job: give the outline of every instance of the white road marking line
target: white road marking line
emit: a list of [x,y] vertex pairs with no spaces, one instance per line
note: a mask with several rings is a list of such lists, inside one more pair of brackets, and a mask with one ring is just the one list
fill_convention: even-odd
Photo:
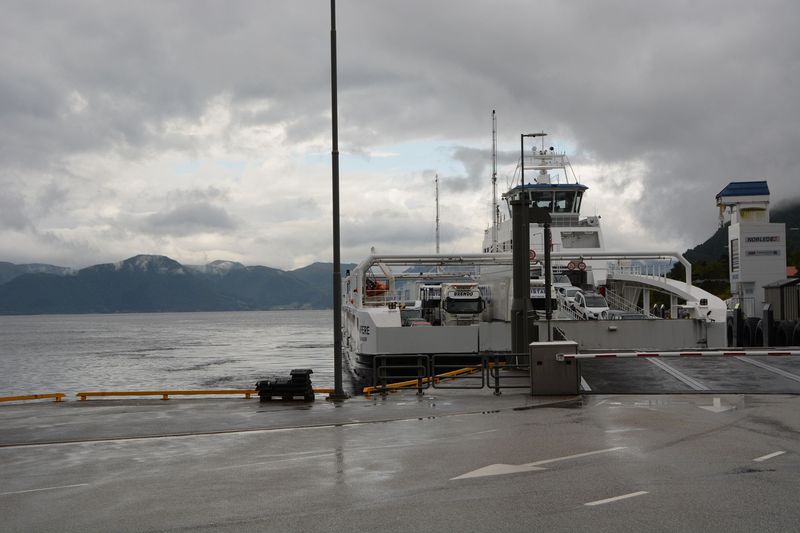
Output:
[[658,367],[684,383],[695,390],[702,390],[706,391],[711,390],[706,385],[685,374],[674,368],[670,365],[663,361],[655,358],[646,358],[650,363]]
[[582,375],[581,377],[580,384],[580,388],[585,391],[587,392],[591,392],[591,388]]
[[794,381],[800,382],[800,376],[783,370],[757,360],[748,357],[742,356],[737,356],[736,359],[743,362],[759,367],[770,372],[781,376]]
[[496,429],[489,429],[491,430],[487,430],[474,433],[471,435],[478,435],[495,432],[498,430]]
[[734,406],[730,405],[722,406],[720,397],[713,398],[713,402],[712,406],[698,406],[698,407],[711,412],[718,413],[724,412],[728,410],[734,409]]
[[495,464],[489,465],[450,479],[452,480],[465,479],[469,478],[490,476],[503,475],[524,472],[528,472],[546,470],[538,465],[540,465],[578,458],[625,449],[625,446],[621,446],[612,448],[587,452],[561,457],[543,460],[531,463],[518,465],[502,464]]
[[531,463],[527,463],[527,466],[537,466],[561,461],[589,456],[603,453],[607,453],[620,450],[627,448],[628,447],[622,446],[587,452],[566,456],[550,459],[539,461]]
[[464,474],[450,479],[453,480],[466,479],[470,478],[491,476],[511,474],[515,473],[545,470],[544,468],[526,465],[493,464]]
[[619,428],[621,429],[616,429],[606,430],[605,433],[618,433],[636,431],[643,431],[646,429],[644,428]]
[[753,461],[758,462],[762,462],[781,455],[787,453],[784,451],[778,451],[773,453],[769,454],[753,459]]
[[316,459],[326,457],[334,456],[336,453],[323,453],[325,454],[310,455],[306,455],[299,457],[290,457],[286,458],[255,462],[251,463],[230,465],[218,467],[214,470],[223,470],[237,468],[260,466],[276,464],[295,461],[301,461],[311,459]]
[[649,493],[646,491],[640,491],[606,499],[590,502],[583,504],[586,506],[595,506],[613,502],[634,497]]
[[25,490],[0,493],[0,496],[28,493],[44,491],[62,489],[72,488],[84,486],[88,486],[88,483],[83,483],[79,484],[76,484],[60,486],[56,486]]

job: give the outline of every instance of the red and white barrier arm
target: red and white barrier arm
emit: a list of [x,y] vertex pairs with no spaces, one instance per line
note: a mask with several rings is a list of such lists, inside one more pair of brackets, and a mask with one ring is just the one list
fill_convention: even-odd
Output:
[[568,354],[561,353],[556,355],[557,361],[610,358],[664,357],[714,357],[759,356],[800,356],[800,350],[756,350],[734,351],[708,351],[674,351],[652,352],[629,352],[607,353],[590,353]]

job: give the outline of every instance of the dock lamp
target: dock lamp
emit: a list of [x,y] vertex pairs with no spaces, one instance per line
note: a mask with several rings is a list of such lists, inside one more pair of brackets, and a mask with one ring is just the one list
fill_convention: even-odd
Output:
[[332,400],[342,400],[349,397],[343,390],[342,377],[342,326],[341,322],[342,304],[341,288],[342,284],[341,275],[339,205],[339,168],[337,80],[336,45],[335,0],[331,0],[330,7],[331,22],[330,39],[331,65],[332,138],[332,177],[333,259],[333,280],[334,364],[334,391],[328,398]]

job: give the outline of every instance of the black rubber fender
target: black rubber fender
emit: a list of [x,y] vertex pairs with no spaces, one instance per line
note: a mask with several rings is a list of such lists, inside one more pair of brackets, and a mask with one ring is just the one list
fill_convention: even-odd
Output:
[[755,329],[753,332],[753,334],[751,346],[756,347],[764,347],[764,330],[766,325],[763,319],[757,322]]
[[727,342],[727,346],[730,347],[734,346],[735,340],[733,332],[733,317],[728,317],[726,321]]
[[775,330],[776,329],[773,346],[779,346],[783,347],[793,345],[793,337],[794,331],[797,326],[797,322],[788,320],[786,321],[777,321]]
[[792,346],[800,346],[800,321],[798,321],[794,329],[792,339]]
[[749,317],[745,319],[743,328],[744,330],[743,347],[759,346],[754,344],[756,336],[756,330],[761,319],[756,317]]

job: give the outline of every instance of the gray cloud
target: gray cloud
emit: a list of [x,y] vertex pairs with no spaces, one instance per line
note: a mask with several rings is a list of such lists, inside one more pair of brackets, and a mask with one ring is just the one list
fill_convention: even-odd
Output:
[[236,229],[236,223],[224,208],[201,202],[179,206],[167,211],[152,214],[146,217],[141,224],[142,231],[150,234],[163,235],[186,236],[199,233],[216,232],[224,232]]
[[3,187],[0,191],[0,227],[6,227],[15,230],[23,230],[30,229],[34,226],[26,213],[25,202],[24,198],[14,191]]
[[[641,165],[641,176],[581,176],[593,189],[623,190],[631,178],[643,183],[641,200],[620,199],[651,234],[694,245],[716,227],[714,196],[729,180],[768,179],[775,199],[799,195],[796,147],[800,145],[800,100],[795,96],[800,83],[800,4],[791,0],[755,3],[742,0],[697,2],[584,1],[574,2],[506,0],[497,2],[352,0],[338,3],[340,142],[352,154],[370,154],[371,148],[420,141],[453,148],[445,158],[450,170],[440,172],[442,188],[470,193],[489,188],[490,111],[497,108],[503,184],[512,171],[521,132],[547,130],[553,142],[566,144],[575,164]],[[126,3],[87,0],[75,2],[15,2],[5,6],[0,24],[0,124],[0,173],[9,184],[0,195],[0,231],[26,231],[34,225],[43,232],[85,225],[80,204],[93,201],[113,214],[138,200],[122,186],[100,203],[89,193],[103,183],[72,169],[76,157],[114,158],[131,164],[172,152],[187,158],[207,158],[212,148],[202,136],[169,129],[177,121],[198,124],[211,103],[221,99],[229,114],[219,142],[232,145],[241,129],[281,127],[286,137],[269,141],[291,147],[304,142],[329,151],[329,22],[326,2]],[[103,237],[116,231],[167,237],[224,231],[243,248],[256,224],[238,223],[238,213],[252,213],[253,206],[235,203],[247,193],[234,178],[211,178],[195,190],[188,185],[153,201],[163,209],[145,219],[117,217],[124,228],[104,229],[85,249],[104,250]],[[353,245],[366,244],[365,229],[385,240],[383,247],[431,238],[430,224],[399,217],[408,231],[394,230],[388,217],[357,215],[345,224],[343,238]],[[327,234],[323,210],[314,202],[301,217],[284,208],[285,220],[315,222],[318,234]],[[285,255],[312,256],[320,249],[308,239],[296,239]],[[308,169],[297,164],[291,176],[265,174],[263,182],[293,179],[302,184]],[[81,261],[84,257],[66,250],[64,260]],[[292,199],[274,198],[274,206]],[[258,157],[258,144],[249,150]]]

